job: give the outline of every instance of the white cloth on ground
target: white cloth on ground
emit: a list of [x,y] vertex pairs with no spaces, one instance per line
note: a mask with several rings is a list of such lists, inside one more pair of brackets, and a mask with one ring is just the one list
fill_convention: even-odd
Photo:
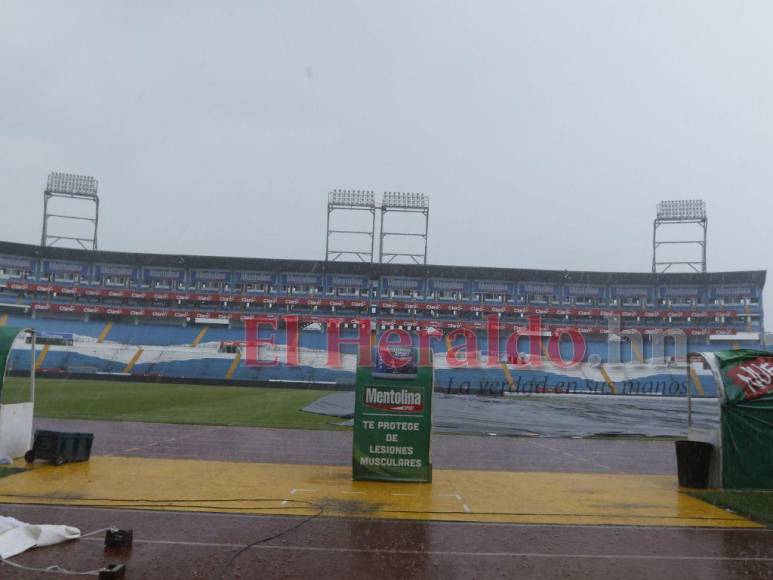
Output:
[[80,530],[74,527],[62,525],[39,525],[29,524],[8,516],[0,516],[0,558],[5,559],[18,555],[31,548],[48,546],[79,538],[81,534]]

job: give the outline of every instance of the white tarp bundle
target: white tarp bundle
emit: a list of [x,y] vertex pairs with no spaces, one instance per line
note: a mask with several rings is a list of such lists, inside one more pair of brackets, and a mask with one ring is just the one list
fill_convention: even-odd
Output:
[[28,524],[7,516],[0,516],[0,558],[5,559],[18,555],[31,548],[48,546],[57,544],[67,541],[80,538],[81,534],[80,530],[74,527],[62,525],[38,525]]

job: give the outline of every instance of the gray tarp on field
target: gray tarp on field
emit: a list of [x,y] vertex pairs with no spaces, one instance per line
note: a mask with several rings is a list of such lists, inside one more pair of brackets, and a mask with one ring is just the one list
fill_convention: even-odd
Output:
[[[438,432],[495,433],[499,435],[536,435],[548,437],[586,437],[596,435],[681,436],[687,434],[687,399],[672,397],[649,397],[589,395],[547,395],[488,397],[469,395],[448,395],[435,393],[433,400],[433,427]],[[344,418],[352,418],[354,406],[354,392],[344,392],[327,395],[305,407],[303,411]],[[719,407],[716,399],[693,399],[693,419],[697,428],[717,428],[719,421]]]

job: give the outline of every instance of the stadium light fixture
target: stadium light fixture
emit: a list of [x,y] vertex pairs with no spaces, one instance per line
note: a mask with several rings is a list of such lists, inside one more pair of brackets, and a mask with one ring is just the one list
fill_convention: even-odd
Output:
[[[427,195],[421,193],[405,192],[384,192],[382,199],[381,212],[379,250],[379,263],[389,263],[397,259],[405,259],[417,264],[427,264],[428,227],[429,213],[429,199]],[[415,228],[415,224],[404,220],[401,229],[386,229],[385,224],[386,214],[394,214],[392,220],[400,214],[422,214],[424,227],[419,232]],[[407,237],[419,238],[418,242],[423,242],[421,251],[417,245],[413,252],[407,252],[389,251],[386,246],[388,237]]]
[[690,200],[674,200],[662,201],[657,204],[657,219],[662,220],[701,220],[706,218],[706,206],[703,200],[694,199]]
[[429,200],[427,195],[420,193],[386,192],[383,195],[382,207],[386,209],[392,208],[409,209],[427,209],[429,206]]
[[[690,200],[669,200],[659,202],[656,207],[656,215],[653,225],[652,273],[659,273],[668,272],[673,266],[686,267],[695,272],[703,273],[707,271],[707,221],[706,205],[703,200],[692,199]],[[670,229],[679,228],[683,230],[683,236],[693,231],[696,225],[701,228],[699,240],[690,235],[686,240],[684,236],[674,239],[663,239],[659,234],[660,228],[667,225]],[[658,251],[663,245],[688,247],[688,251],[682,254],[682,259],[661,259]],[[689,246],[697,247],[700,253],[699,257],[695,257],[693,252],[689,252]]]
[[54,194],[79,196],[90,197],[96,197],[98,189],[98,182],[94,177],[74,174],[56,172],[52,172],[48,177],[46,189],[45,193]]
[[[353,257],[363,262],[372,263],[374,255],[375,231],[375,218],[376,208],[374,191],[365,190],[354,190],[336,189],[329,192],[327,208],[327,226],[325,256],[326,261],[334,261],[342,258]],[[370,213],[369,227],[365,229],[338,229],[331,226],[331,216],[333,212],[347,214],[351,218],[356,212],[362,214],[363,210]],[[357,243],[352,240],[361,239],[369,239],[368,248],[364,247],[362,243]],[[331,249],[331,241],[335,247]]]
[[[99,210],[98,182],[94,177],[60,172],[53,172],[49,174],[44,192],[44,201],[41,246],[52,246],[61,241],[68,242],[73,242],[83,249],[97,250]],[[49,223],[51,219],[55,220],[57,226],[61,227],[63,220],[70,222],[85,222],[93,226],[93,232],[89,235],[65,235],[57,233],[52,234],[49,230]],[[54,213],[49,210],[49,202],[56,197],[78,210],[76,214],[70,214]],[[83,207],[82,201],[95,204],[93,214]]]
[[[381,204],[377,206],[373,191],[336,189],[328,193],[326,245],[325,251],[326,261],[332,261],[352,256],[364,262],[373,262],[374,258],[376,228],[375,219],[375,212],[380,211],[379,262],[391,262],[397,258],[407,258],[417,264],[426,263],[428,230],[429,200],[428,195],[417,193],[384,192]],[[370,228],[366,229],[336,229],[331,226],[331,215],[335,212],[351,213],[364,210],[371,212]],[[385,217],[387,213],[401,214],[410,213],[420,213],[425,221],[423,231],[385,230]],[[423,250],[410,253],[385,251],[385,239],[391,235],[423,238]],[[366,236],[370,238],[369,249],[360,249],[352,247],[352,236]],[[330,245],[333,237],[346,245],[339,248],[337,244]]]
[[375,208],[375,197],[373,191],[353,190],[341,190],[337,189],[329,192],[329,204],[337,206],[371,208]]

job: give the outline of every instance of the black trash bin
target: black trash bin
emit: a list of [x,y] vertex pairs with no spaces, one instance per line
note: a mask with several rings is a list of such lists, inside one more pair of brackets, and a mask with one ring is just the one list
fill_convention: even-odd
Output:
[[25,461],[30,464],[37,459],[45,460],[58,465],[69,462],[89,461],[93,440],[93,433],[84,433],[62,432],[43,430],[36,430],[34,439],[33,448],[25,454]]
[[684,487],[704,489],[708,486],[711,458],[714,446],[708,443],[696,441],[679,440],[675,442],[676,450],[679,486]]

